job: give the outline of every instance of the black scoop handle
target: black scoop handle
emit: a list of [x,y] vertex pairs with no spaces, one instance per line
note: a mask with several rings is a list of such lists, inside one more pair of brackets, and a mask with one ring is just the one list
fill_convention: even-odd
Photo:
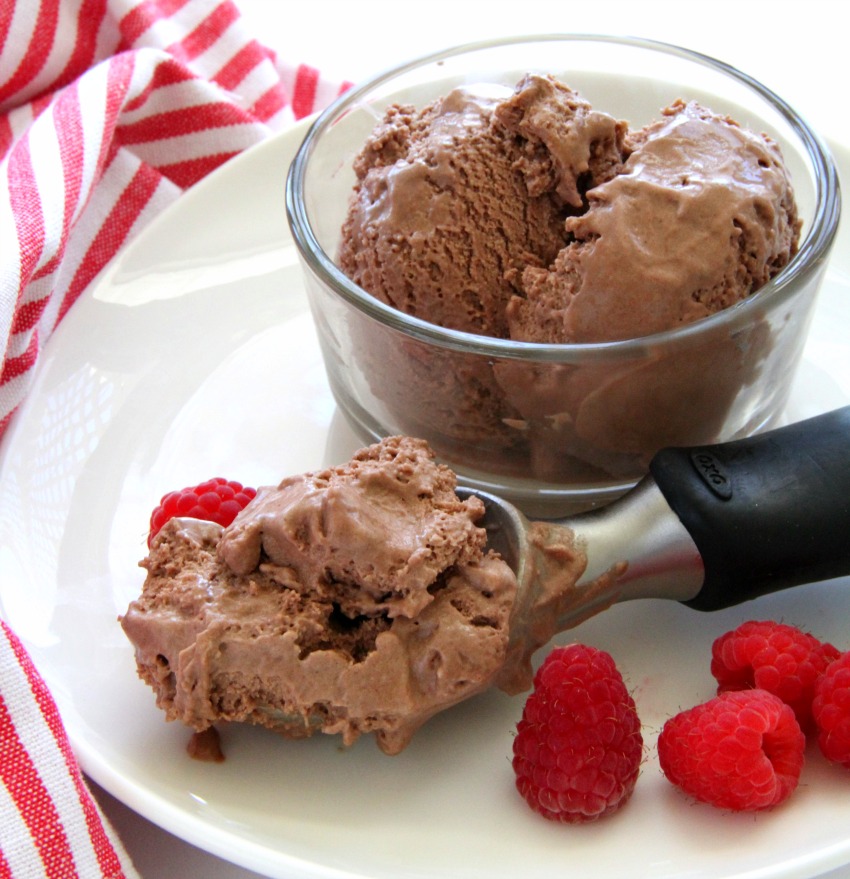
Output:
[[789,587],[850,574],[850,406],[745,439],[717,445],[661,450],[651,462],[650,471],[661,492],[692,537],[702,557],[705,570],[704,584],[696,597],[683,603],[700,610],[715,610]]

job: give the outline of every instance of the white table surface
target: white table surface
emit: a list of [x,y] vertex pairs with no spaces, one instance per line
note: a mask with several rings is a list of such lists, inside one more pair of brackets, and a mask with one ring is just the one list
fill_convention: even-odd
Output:
[[[548,32],[622,33],[670,42],[712,55],[756,77],[791,103],[827,138],[850,147],[850,119],[846,99],[850,68],[850,42],[842,20],[847,0],[771,0],[714,0],[698,3],[693,0],[608,0],[598,3],[540,0],[418,0],[302,0],[236,0],[255,35],[288,61],[310,63],[331,78],[356,81],[410,57],[453,44],[510,34]],[[94,786],[95,794],[124,842],[143,879],[250,879],[259,875],[197,850],[137,815],[104,791]],[[821,879],[850,879],[850,865],[823,875]]]

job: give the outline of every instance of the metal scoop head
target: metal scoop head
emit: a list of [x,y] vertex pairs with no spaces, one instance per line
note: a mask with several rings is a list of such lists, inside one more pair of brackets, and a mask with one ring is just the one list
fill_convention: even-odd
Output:
[[487,509],[480,524],[488,530],[489,546],[499,552],[516,573],[519,586],[511,634],[512,652],[527,661],[532,652],[552,637],[620,601],[646,597],[678,600],[700,610],[720,609],[785,588],[850,574],[850,407],[733,442],[700,447],[662,450],[651,462],[649,475],[627,494],[608,506],[559,521],[531,521],[512,504],[486,492],[458,489],[460,496],[478,495]]

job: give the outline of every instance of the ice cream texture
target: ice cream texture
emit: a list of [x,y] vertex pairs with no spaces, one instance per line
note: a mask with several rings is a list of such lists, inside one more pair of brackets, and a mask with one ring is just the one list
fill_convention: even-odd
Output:
[[[660,447],[715,442],[749,409],[735,409],[742,390],[756,387],[779,329],[756,317],[731,331],[716,327],[685,344],[661,344],[656,334],[693,325],[750,297],[788,264],[798,249],[801,226],[791,180],[776,142],[694,101],[672,99],[655,120],[636,128],[596,108],[567,85],[550,76],[529,73],[514,86],[463,86],[419,109],[405,104],[392,105],[353,161],[356,178],[336,255],[340,269],[372,296],[402,312],[454,330],[528,343],[564,345],[646,340],[618,357],[522,360],[457,353],[351,315],[348,328],[356,362],[390,431],[426,437],[443,460],[458,468],[556,485],[608,485],[638,480]],[[739,431],[755,429],[763,416],[755,414]]]
[[487,533],[475,524],[484,512],[481,500],[457,498],[455,473],[437,462],[426,443],[407,437],[392,437],[360,451],[345,465],[283,479],[279,486],[264,488],[227,529],[201,520],[171,519],[156,536],[143,566],[147,573],[140,597],[131,603],[120,623],[134,647],[139,676],[152,687],[166,716],[200,732],[223,720],[261,724],[291,737],[306,737],[317,731],[341,735],[346,744],[371,731],[384,752],[397,754],[430,716],[496,683],[505,663],[517,581],[507,563],[486,548]]
[[573,90],[550,76],[527,75],[510,94],[491,89],[458,88],[420,110],[404,105],[392,105],[355,161],[356,182],[338,253],[339,266],[370,294],[405,312],[452,329],[531,342],[574,343],[620,340],[668,330],[709,315],[749,296],[786,265],[797,249],[800,227],[792,185],[776,143],[694,102],[674,101],[657,120],[637,130],[592,107]]

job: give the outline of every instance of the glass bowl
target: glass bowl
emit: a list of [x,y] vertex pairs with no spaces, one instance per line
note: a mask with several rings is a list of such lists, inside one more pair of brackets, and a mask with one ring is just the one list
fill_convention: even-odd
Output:
[[[626,491],[645,474],[652,455],[661,447],[726,441],[772,426],[782,417],[841,210],[836,168],[822,141],[784,101],[750,77],[718,61],[675,46],[625,37],[551,34],[513,38],[451,48],[394,68],[345,93],[313,122],[289,170],[286,192],[286,211],[301,263],[329,381],[335,400],[365,444],[396,433],[426,438],[440,459],[457,471],[461,484],[501,494],[535,516],[567,515],[608,502]],[[553,75],[580,93],[595,108],[640,128],[677,99],[695,100],[755,131],[764,132],[779,144],[791,175],[803,228],[798,253],[780,273],[743,302],[671,331],[613,342],[577,344],[540,344],[499,339],[444,328],[393,309],[358,287],[337,266],[335,258],[355,179],[353,161],[388,105],[405,102],[421,107],[460,85],[495,83],[512,87],[528,72]]]

